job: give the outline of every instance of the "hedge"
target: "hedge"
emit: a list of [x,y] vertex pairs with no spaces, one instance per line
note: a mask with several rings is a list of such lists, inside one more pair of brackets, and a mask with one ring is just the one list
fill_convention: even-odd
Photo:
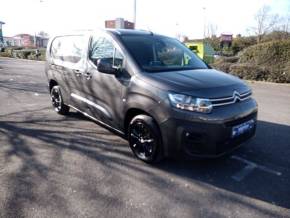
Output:
[[4,57],[8,57],[25,59],[36,60],[40,60],[44,61],[45,59],[46,49],[42,48],[43,49],[38,49],[39,53],[39,55],[35,55],[37,54],[37,49],[25,49],[21,47],[12,47],[8,48],[5,48],[5,50],[4,52],[0,52],[0,56]]
[[229,68],[231,74],[239,77],[243,79],[249,80],[266,81],[268,80],[268,75],[269,73],[266,68],[250,64],[233,64],[232,66],[231,64],[230,70]]
[[255,80],[275,82],[282,83],[290,83],[290,40],[282,40],[280,41],[273,41],[265,43],[261,43],[247,48],[240,52],[238,56],[227,58],[220,58],[212,65],[213,67],[228,73],[238,76],[243,79]]

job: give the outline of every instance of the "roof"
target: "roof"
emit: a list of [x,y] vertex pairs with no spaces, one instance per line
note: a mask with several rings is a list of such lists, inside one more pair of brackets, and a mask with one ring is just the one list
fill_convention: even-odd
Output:
[[[65,32],[61,34],[54,35],[50,38],[53,38],[59,36],[65,36],[78,34],[79,35],[90,35],[96,31],[100,32],[99,31],[108,33],[112,35],[118,36],[127,35],[152,35],[154,34],[152,32],[144,30],[140,30],[124,29],[118,29],[102,28],[98,28],[95,30],[79,30],[75,31]],[[158,35],[159,34],[155,34],[153,35]]]
[[191,42],[186,42],[183,44],[190,45],[205,45],[206,43],[207,42],[199,41],[189,41]]
[[116,35],[152,35],[153,33],[149,31],[144,30],[140,30],[124,29],[105,29],[106,31]]
[[233,34],[232,33],[228,33],[224,32],[226,33],[221,33],[221,36],[233,36]]
[[20,33],[22,34],[18,34],[13,37],[19,37],[28,36],[32,36],[32,35],[24,33]]

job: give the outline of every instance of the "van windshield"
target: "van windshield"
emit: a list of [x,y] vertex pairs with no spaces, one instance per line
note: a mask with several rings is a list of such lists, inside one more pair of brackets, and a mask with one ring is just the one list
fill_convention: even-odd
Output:
[[208,69],[207,65],[200,59],[191,51],[187,47],[177,40],[169,37],[154,35],[123,35],[122,38],[123,43],[131,54],[140,67],[145,71],[152,72],[168,71],[181,70],[204,69]]

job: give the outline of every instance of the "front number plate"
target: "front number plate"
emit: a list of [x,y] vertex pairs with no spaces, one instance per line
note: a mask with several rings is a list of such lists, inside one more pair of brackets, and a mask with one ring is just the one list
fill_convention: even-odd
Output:
[[254,125],[255,123],[253,119],[250,120],[239,125],[233,127],[232,130],[232,138],[234,138],[243,134],[247,132],[248,132],[254,128]]

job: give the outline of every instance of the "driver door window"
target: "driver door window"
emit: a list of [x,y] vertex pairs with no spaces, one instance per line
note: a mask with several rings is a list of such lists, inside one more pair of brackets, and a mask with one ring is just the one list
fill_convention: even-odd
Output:
[[96,66],[99,59],[108,59],[109,63],[111,63],[113,67],[120,68],[122,67],[123,63],[123,56],[119,50],[114,47],[113,43],[109,40],[104,37],[100,37],[98,38],[94,38],[92,39],[90,57],[90,59]]

